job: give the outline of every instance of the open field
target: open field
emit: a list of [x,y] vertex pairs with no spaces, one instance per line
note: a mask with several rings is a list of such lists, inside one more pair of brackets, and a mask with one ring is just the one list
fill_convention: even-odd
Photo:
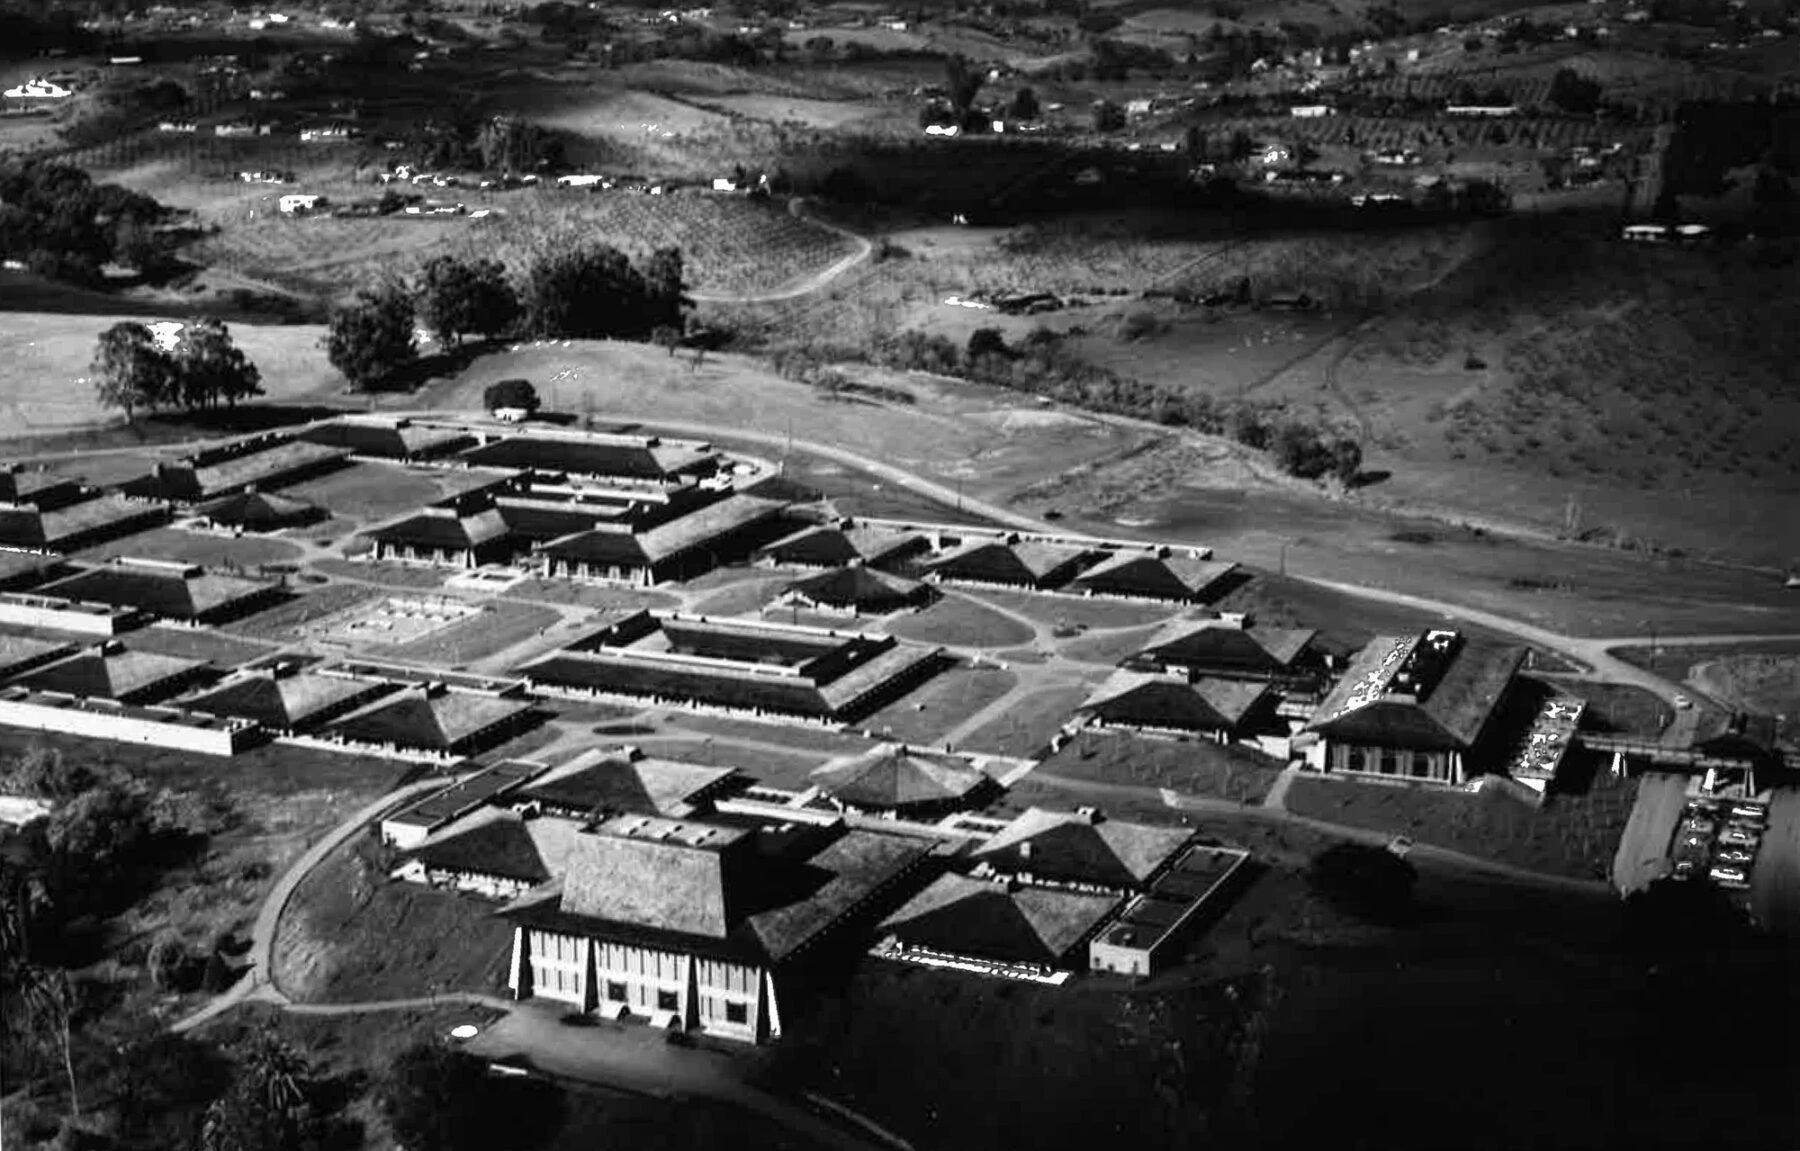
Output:
[[1763,714],[1781,716],[1781,734],[1790,739],[1800,734],[1800,656],[1758,655],[1740,655],[1703,661],[1690,668],[1690,678],[1710,695],[1733,706]]
[[321,558],[311,562],[309,566],[313,571],[342,580],[420,592],[439,590],[455,573],[457,569],[364,559]]
[[1111,665],[1142,649],[1163,625],[1151,625],[1145,627],[1121,629],[1086,635],[1057,644],[1059,654],[1067,659]]
[[[158,318],[135,313],[126,299],[113,302],[118,314],[63,314],[26,311],[9,312],[0,339],[0,425],[16,436],[115,419],[120,414],[101,407],[87,378],[99,333],[116,323],[130,319],[148,323]],[[232,323],[232,338],[261,371],[263,391],[270,400],[330,395],[342,386],[342,380],[317,349],[324,330],[314,325],[263,326]]]
[[1587,700],[1582,726],[1592,730],[1656,738],[1666,729],[1673,718],[1673,710],[1657,695],[1637,686],[1577,680],[1553,681],[1558,689]]
[[732,572],[741,576],[725,586],[706,592],[692,601],[689,610],[701,615],[716,616],[734,616],[756,613],[779,593],[780,589],[795,579],[790,575],[769,576],[760,572],[753,574]]
[[1054,755],[1044,760],[1034,775],[1059,776],[1071,779],[1166,788],[1182,793],[1231,799],[1247,803],[1260,802],[1279,774],[1282,765],[1249,749],[1203,741],[1160,740],[1126,733],[1088,731],[1078,735]]
[[1033,693],[1020,699],[1002,715],[993,719],[965,737],[960,746],[967,750],[1025,758],[1034,757],[1044,752],[1052,738],[1089,693],[1089,688],[1077,686],[1050,689]]
[[575,605],[597,609],[667,609],[679,606],[678,598],[666,592],[619,588],[560,579],[533,578],[520,582],[501,594],[499,598],[526,602],[561,605]]
[[1393,786],[1304,776],[1295,780],[1287,793],[1286,806],[1296,814],[1413,837],[1417,841],[1490,858],[1524,868],[1586,879],[1607,879],[1636,794],[1636,781],[1621,781],[1598,772],[1588,794],[1555,796],[1541,809],[1534,809],[1497,791],[1476,794],[1425,787]]
[[75,553],[76,558],[99,561],[121,556],[196,564],[221,570],[254,569],[266,564],[291,562],[301,556],[301,550],[291,543],[254,536],[234,536],[169,528],[157,528]]
[[625,736],[617,738],[624,744],[636,744],[649,755],[667,759],[725,767],[734,767],[769,786],[799,790],[811,785],[807,776],[830,757],[828,753],[797,750],[785,753],[766,746],[748,746],[730,742],[729,738],[714,739],[688,738],[672,730],[668,736],[642,737]]
[[941,744],[945,734],[984,707],[1003,696],[1017,684],[1019,678],[1012,673],[989,667],[957,667],[941,673],[898,701],[864,719],[859,726],[885,739],[921,745]]
[[944,644],[976,648],[1006,648],[1029,642],[1035,633],[1023,623],[985,607],[979,600],[952,588],[944,597],[923,610],[898,616],[886,626],[886,630],[899,637],[921,643]]
[[313,624],[381,596],[381,589],[355,584],[331,584],[306,591],[295,599],[249,617],[222,625],[225,632],[255,639],[291,641],[301,626]]
[[1138,627],[1167,620],[1186,610],[1182,605],[1051,595],[1037,595],[999,590],[971,590],[970,594],[994,605],[1057,628],[1105,629]]
[[861,753],[873,745],[869,738],[783,722],[760,723],[721,716],[698,714],[671,716],[670,730],[716,736],[722,739],[738,739],[752,743],[774,744],[800,751],[828,756]]
[[213,629],[195,629],[176,627],[146,627],[130,633],[126,641],[129,649],[153,652],[186,658],[210,660],[221,668],[230,668],[269,653],[271,647],[246,641]]

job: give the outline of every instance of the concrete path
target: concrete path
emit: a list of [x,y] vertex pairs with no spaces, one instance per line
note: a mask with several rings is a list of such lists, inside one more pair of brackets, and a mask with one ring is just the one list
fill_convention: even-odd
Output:
[[198,1028],[242,1002],[253,1000],[284,1004],[288,1001],[273,980],[273,949],[280,918],[299,885],[329,854],[399,803],[444,786],[448,779],[440,777],[411,784],[388,794],[359,809],[301,855],[279,879],[266,898],[252,928],[248,971],[231,988],[198,1010],[173,1024],[169,1030],[180,1033]]
[[1286,811],[1285,803],[1286,793],[1300,773],[1298,767],[1290,766],[1281,771],[1265,796],[1261,806],[1272,811]]

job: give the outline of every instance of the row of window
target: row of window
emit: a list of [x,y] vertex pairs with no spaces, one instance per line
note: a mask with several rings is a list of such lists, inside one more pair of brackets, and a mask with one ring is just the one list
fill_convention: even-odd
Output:
[[1429,752],[1401,752],[1390,749],[1375,751],[1352,746],[1345,749],[1344,770],[1394,776],[1404,775],[1413,778],[1434,778],[1444,773],[1434,765],[1435,757]]

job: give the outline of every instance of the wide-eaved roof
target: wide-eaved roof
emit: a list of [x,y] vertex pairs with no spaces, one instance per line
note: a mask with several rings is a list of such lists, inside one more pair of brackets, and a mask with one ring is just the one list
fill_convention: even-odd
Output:
[[185,701],[186,705],[209,713],[253,719],[269,728],[290,729],[303,725],[310,717],[357,700],[368,700],[389,690],[387,686],[339,676],[320,675],[302,671],[287,675],[251,674],[240,676]]
[[596,564],[617,564],[624,566],[658,562],[701,546],[728,533],[772,517],[788,505],[782,502],[744,494],[735,494],[635,534],[604,530],[585,531],[543,544],[539,550],[549,556]]
[[1165,625],[1153,635],[1135,657],[1176,665],[1263,668],[1286,668],[1297,659],[1317,634],[1313,629],[1290,629],[1247,626],[1223,619],[1178,619]]
[[804,564],[818,566],[842,566],[858,561],[868,564],[878,564],[897,553],[921,546],[924,538],[915,533],[883,528],[812,525],[768,544],[760,553],[777,563]]
[[1418,636],[1377,636],[1359,652],[1337,684],[1316,709],[1309,728],[1350,741],[1375,746],[1464,749],[1474,744],[1524,660],[1525,648],[1469,639],[1458,644],[1422,700],[1406,693],[1386,689],[1394,673],[1421,644]]
[[1165,557],[1139,552],[1119,552],[1083,572],[1072,581],[1072,587],[1082,590],[1163,598],[1190,598],[1198,595],[1236,569],[1236,563],[1200,560],[1182,556]]
[[477,875],[485,875],[536,885],[566,872],[583,826],[582,821],[548,816],[527,817],[503,807],[481,807],[432,833],[429,838],[405,854],[431,868]]
[[353,417],[328,422],[308,428],[298,434],[298,439],[345,448],[358,455],[395,459],[432,455],[451,450],[473,441],[469,433],[456,429],[418,425],[403,419],[374,419]]
[[116,560],[110,563],[86,568],[36,589],[36,594],[62,599],[146,610],[167,618],[192,619],[276,592],[277,586],[273,583],[168,564],[143,564]]
[[245,490],[210,501],[194,509],[198,514],[216,523],[253,528],[279,526],[301,522],[322,515],[324,510],[304,501],[268,492]]
[[924,593],[925,585],[917,581],[859,565],[831,569],[790,583],[783,589],[784,593],[801,596],[810,601],[840,607],[870,607],[887,608],[912,602]]
[[403,746],[449,752],[466,740],[530,711],[530,705],[513,699],[463,692],[408,688],[391,699],[358,711],[331,725],[331,730],[357,742]]
[[1121,902],[1121,897],[1033,887],[1009,888],[1002,884],[947,873],[921,892],[881,923],[880,932],[898,937],[903,943],[955,954],[1007,962],[1054,966],[1064,961],[1072,949],[1090,935]]
[[18,678],[16,682],[35,691],[59,692],[76,696],[107,699],[118,699],[156,690],[163,685],[170,685],[207,666],[207,662],[157,653],[125,649],[111,644],[96,648],[90,648],[36,669]]
[[927,570],[944,573],[955,578],[977,578],[1011,582],[1037,582],[1089,555],[1092,550],[1081,546],[1032,541],[1010,544],[1001,540],[974,539],[926,562]]
[[1271,690],[1262,682],[1204,678],[1192,683],[1177,675],[1116,670],[1077,709],[1093,713],[1108,722],[1175,730],[1209,731],[1235,728]]
[[252,484],[269,482],[302,470],[313,469],[346,459],[349,453],[346,449],[304,440],[270,442],[267,446],[220,457],[221,453],[207,453],[166,463],[139,484],[146,492],[181,499],[204,499]]
[[840,802],[857,807],[892,809],[922,804],[960,801],[987,783],[989,777],[962,758],[919,751],[898,743],[887,743],[861,753],[837,758],[812,771],[811,778],[827,795]]
[[508,533],[508,524],[499,509],[491,507],[474,513],[459,515],[451,508],[428,508],[385,525],[366,530],[363,534],[373,539],[398,544],[453,549],[473,548],[504,538]]
[[629,749],[590,749],[545,773],[519,791],[519,799],[536,800],[553,807],[589,812],[684,815],[692,798],[710,790],[736,772],[732,769],[633,755]]
[[23,504],[34,503],[38,496],[46,492],[62,492],[68,488],[79,485],[79,481],[72,477],[36,468],[28,468],[15,464],[0,469],[0,502]]
[[1191,829],[1093,818],[1078,813],[1058,812],[1033,807],[1018,815],[1005,829],[978,847],[972,857],[1005,872],[1021,872],[1052,879],[1123,888],[1141,886],[1163,867],[1194,837]]
[[667,479],[714,468],[719,456],[706,445],[663,441],[650,437],[600,435],[564,436],[533,434],[510,436],[466,450],[460,458],[477,465],[526,469],[580,475],[627,477],[641,479]]
[[74,649],[71,643],[12,633],[0,633],[0,677],[8,674],[15,669],[42,662],[53,656],[72,653]]
[[131,500],[116,493],[107,493],[44,511],[29,507],[0,507],[0,544],[18,547],[56,547],[71,539],[118,525],[158,517],[164,513],[164,505]]

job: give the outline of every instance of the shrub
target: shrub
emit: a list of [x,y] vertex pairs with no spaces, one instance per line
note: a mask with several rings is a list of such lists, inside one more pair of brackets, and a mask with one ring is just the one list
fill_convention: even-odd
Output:
[[1415,911],[1414,890],[1417,878],[1416,869],[1404,859],[1382,848],[1358,843],[1342,843],[1327,849],[1312,860],[1306,874],[1309,887],[1333,906],[1372,922],[1397,923],[1407,921]]

